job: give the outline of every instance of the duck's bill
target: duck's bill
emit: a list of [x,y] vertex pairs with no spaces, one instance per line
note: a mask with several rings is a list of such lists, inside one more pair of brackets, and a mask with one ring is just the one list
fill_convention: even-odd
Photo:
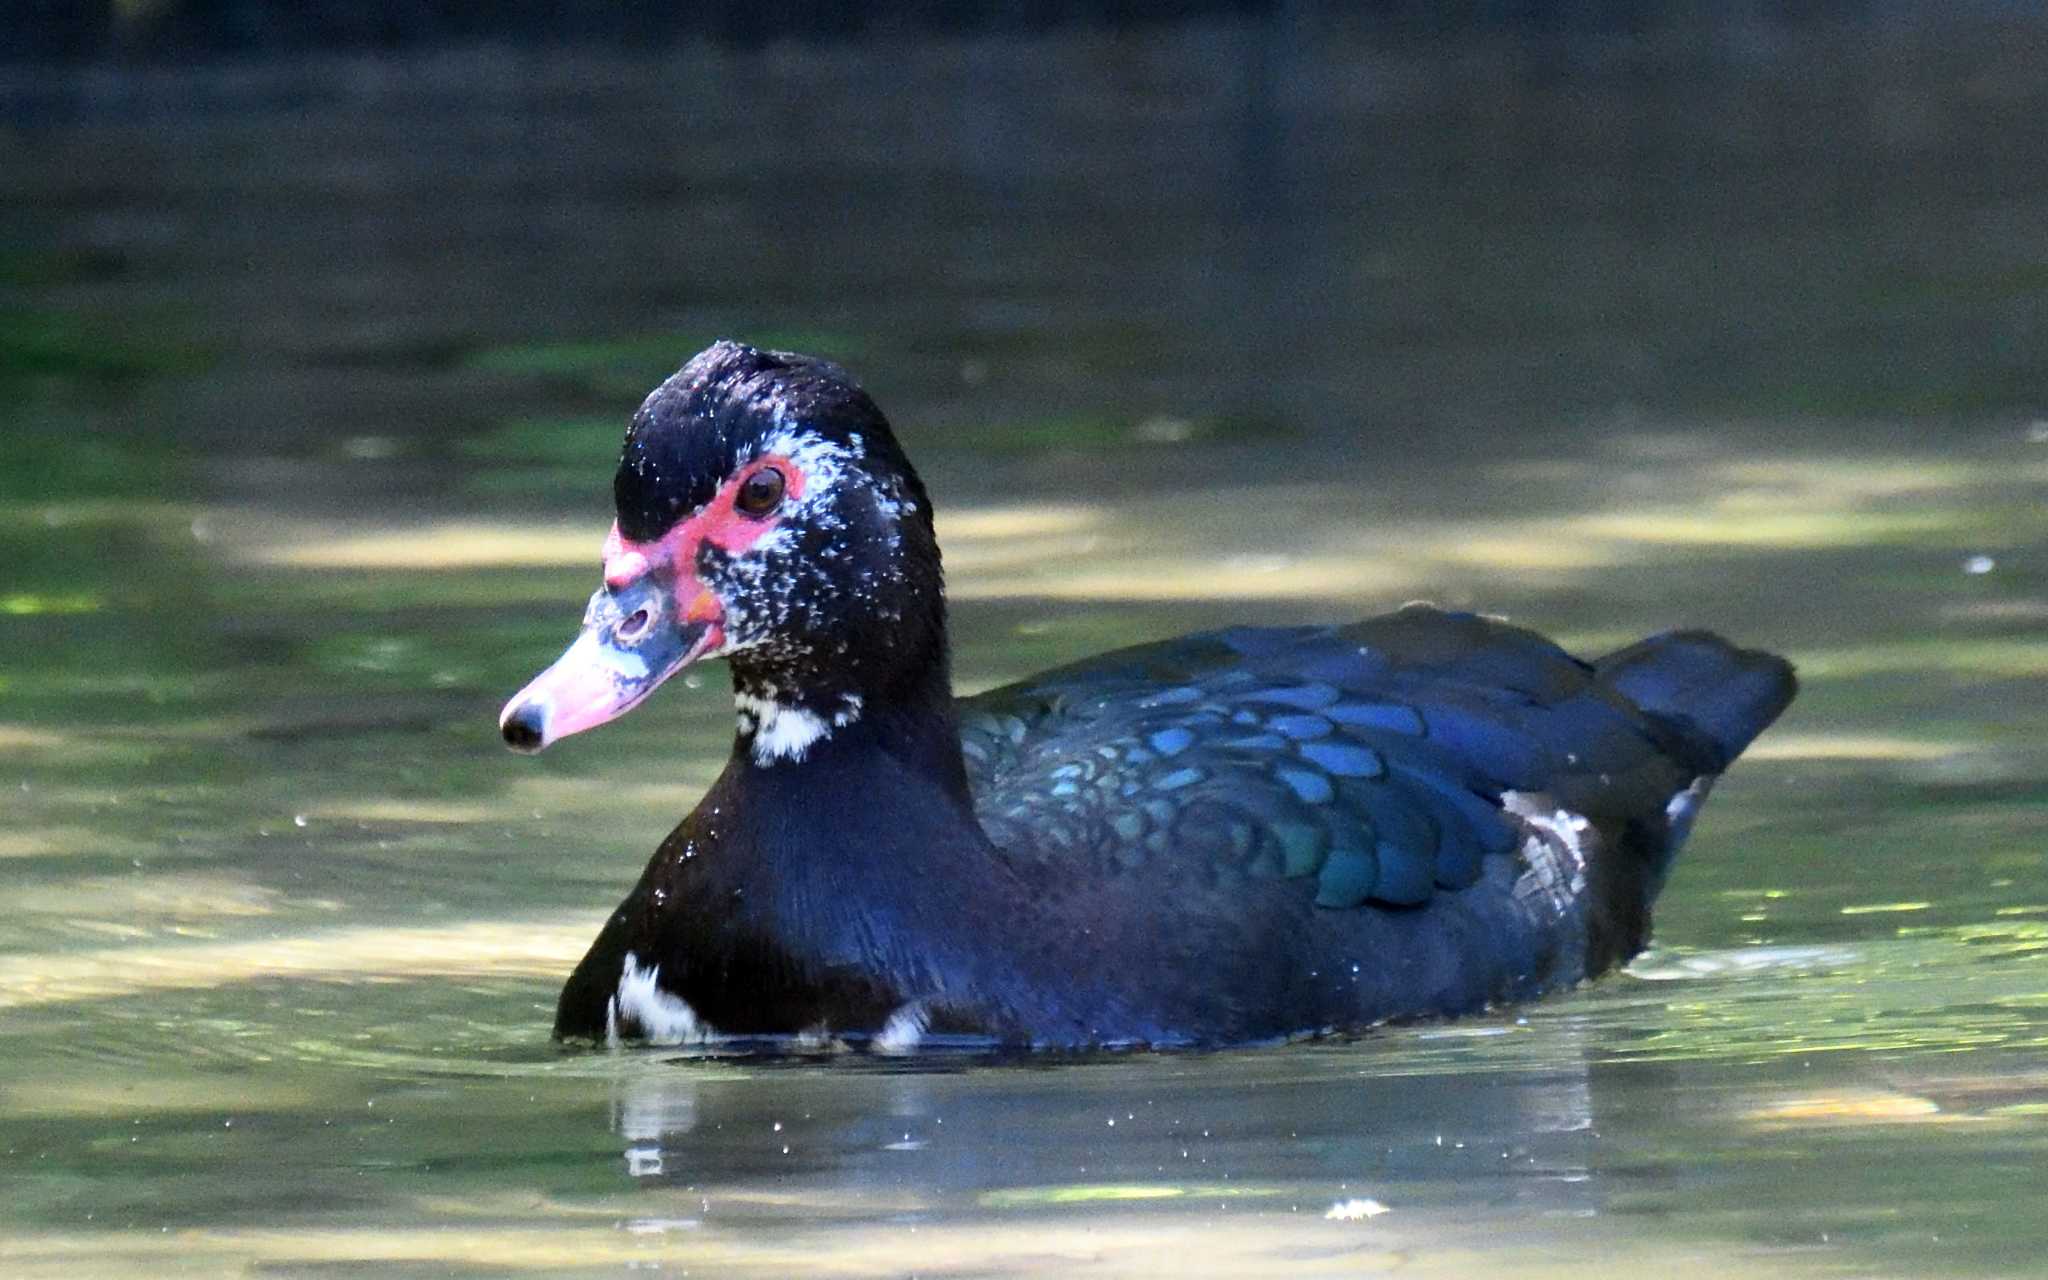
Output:
[[647,632],[630,643],[620,637],[620,627],[629,623],[613,608],[600,609],[594,600],[590,617],[581,633],[560,658],[508,701],[500,716],[500,730],[508,746],[520,752],[535,753],[562,738],[601,725],[629,712],[671,676],[698,659],[713,646],[716,627],[709,622],[688,622],[668,626],[642,624]]

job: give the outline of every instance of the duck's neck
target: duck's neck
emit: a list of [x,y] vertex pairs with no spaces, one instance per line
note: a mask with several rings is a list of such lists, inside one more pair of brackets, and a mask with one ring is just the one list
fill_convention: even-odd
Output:
[[893,654],[897,661],[860,668],[835,668],[802,655],[769,662],[735,659],[732,669],[738,727],[734,745],[735,765],[780,774],[804,774],[825,768],[843,769],[863,759],[901,769],[931,782],[966,812],[972,812],[942,634],[919,652]]
[[[972,810],[946,668],[941,661],[892,682],[845,687],[771,682],[755,671],[735,670],[744,720],[723,777],[692,818],[693,832],[711,845],[681,873],[694,879],[673,900],[705,905],[710,921],[683,931],[693,936],[770,939],[786,957],[781,969],[812,976],[841,971],[867,973],[902,1000],[985,986],[987,939],[1003,927],[961,894],[961,883],[998,885],[989,900],[1009,905],[1020,900]],[[808,692],[800,702],[782,691],[795,686]],[[730,973],[729,956],[708,967]],[[836,724],[833,708],[853,711]]]

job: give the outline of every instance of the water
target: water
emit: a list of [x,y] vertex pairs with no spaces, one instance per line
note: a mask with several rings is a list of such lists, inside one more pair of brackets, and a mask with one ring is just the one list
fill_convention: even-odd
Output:
[[[1273,21],[976,41],[890,36],[844,45],[634,55],[498,49],[122,72],[7,72],[0,146],[0,289],[0,1036],[0,1270],[9,1274],[260,1273],[1179,1274],[2039,1274],[2047,1126],[2048,444],[2039,352],[2048,294],[2039,27],[1711,31],[1712,39],[1405,39]],[[1802,666],[1802,700],[1719,789],[1662,903],[1654,951],[1585,991],[1482,1019],[1273,1051],[1043,1063],[711,1060],[557,1050],[546,1035],[555,988],[658,840],[719,767],[731,715],[715,677],[535,761],[497,745],[497,706],[568,638],[593,579],[612,449],[645,386],[721,332],[844,357],[891,411],[939,502],[966,690],[1124,642],[1222,622],[1348,618],[1420,596],[1507,613],[1591,650],[1682,621],[1784,649]]]

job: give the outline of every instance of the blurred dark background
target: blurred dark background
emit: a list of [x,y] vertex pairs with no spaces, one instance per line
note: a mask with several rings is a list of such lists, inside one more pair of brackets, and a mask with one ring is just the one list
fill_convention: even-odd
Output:
[[437,42],[504,40],[547,44],[594,41],[651,48],[703,39],[758,43],[780,38],[831,39],[894,33],[1032,32],[1071,27],[1128,27],[1198,18],[1278,16],[1294,19],[1348,17],[1409,36],[1492,30],[1534,35],[1635,34],[1684,27],[1765,33],[1777,28],[1848,22],[1902,27],[2026,13],[2035,6],[2013,0],[1972,0],[1936,6],[1901,0],[1802,0],[1781,4],[1687,0],[1459,0],[1452,2],[1283,0],[1014,0],[985,4],[948,0],[706,0],[687,4],[626,0],[597,4],[566,0],[507,0],[482,6],[453,0],[305,0],[18,0],[22,29],[11,55],[26,58],[164,57],[195,53],[291,52],[312,49],[393,49]]
[[[349,500],[367,475],[380,493],[471,491],[480,459],[536,464],[604,451],[639,392],[712,336],[733,335],[836,354],[868,378],[922,455],[958,446],[996,461],[963,469],[961,492],[1097,485],[1096,446],[1152,441],[1164,478],[1281,477],[1306,441],[1472,460],[1661,431],[1860,438],[2009,427],[2038,408],[2048,273],[2048,29],[2038,5],[1485,3],[1368,5],[803,3],[660,5],[17,1],[0,52],[0,213],[7,227],[0,360],[16,428],[155,440],[242,497],[282,485],[294,504]],[[346,482],[301,468],[357,439]],[[604,430],[550,435],[534,425],[600,420]]]

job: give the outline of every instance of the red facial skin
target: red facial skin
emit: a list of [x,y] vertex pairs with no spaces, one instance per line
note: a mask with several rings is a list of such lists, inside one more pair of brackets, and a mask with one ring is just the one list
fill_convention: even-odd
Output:
[[[700,548],[706,541],[730,554],[739,554],[757,544],[780,524],[780,512],[801,498],[806,477],[786,456],[768,454],[748,464],[726,481],[700,511],[651,543],[625,540],[615,520],[603,546],[604,581],[613,591],[631,585],[657,564],[669,564],[675,572],[674,606],[680,622],[710,622],[711,639],[704,652],[716,653],[724,646],[722,603],[696,578],[695,567]],[[739,489],[757,473],[773,467],[784,476],[784,497],[776,510],[764,516],[748,516],[735,506]]]
[[[595,617],[563,656],[509,702],[500,717],[501,729],[517,714],[531,737],[513,744],[523,750],[537,750],[555,740],[602,724],[629,711],[676,671],[721,652],[726,642],[723,603],[695,575],[696,558],[705,542],[737,555],[758,544],[780,524],[782,511],[802,495],[805,475],[785,456],[771,455],[751,462],[723,484],[702,509],[653,542],[629,542],[614,523],[603,548],[606,587],[614,593],[634,586],[653,570],[667,564],[674,572],[671,622],[691,643],[660,669],[650,669],[648,654],[620,641],[615,617]],[[761,517],[744,514],[734,505],[742,486],[757,473],[772,466],[784,477],[783,504]]]

